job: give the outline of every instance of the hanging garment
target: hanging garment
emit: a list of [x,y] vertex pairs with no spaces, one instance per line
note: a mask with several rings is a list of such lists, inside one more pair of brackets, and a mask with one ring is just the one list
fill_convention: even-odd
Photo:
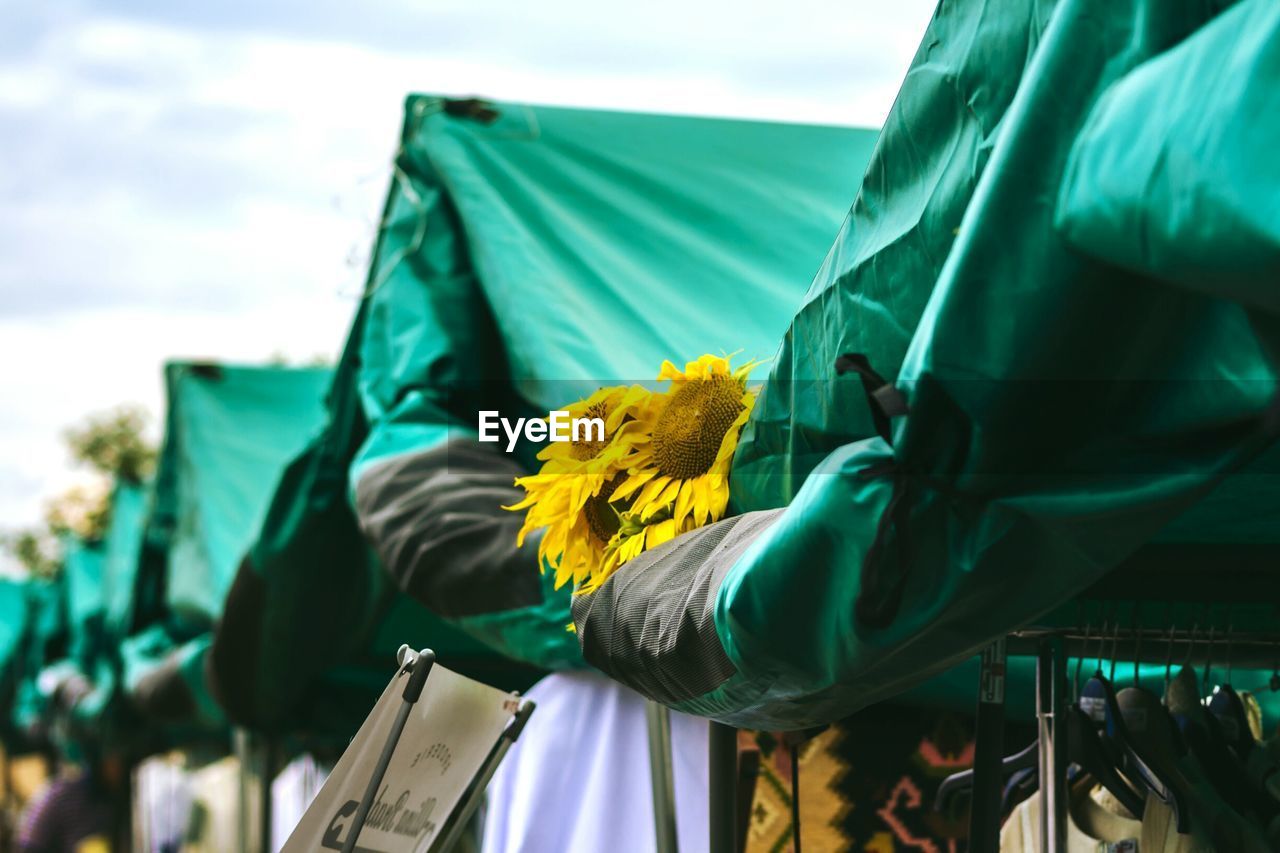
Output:
[[193,771],[191,775],[192,804],[191,817],[185,832],[184,853],[217,853],[239,849],[239,832],[249,816],[240,814],[241,765],[235,757],[227,757]]
[[177,853],[185,842],[196,794],[192,774],[185,769],[182,755],[175,753],[146,758],[134,770],[132,796],[136,831],[140,836],[134,839],[135,849],[142,853]]
[[[547,851],[609,851],[613,853],[650,853],[656,849],[644,700],[634,692],[586,670],[550,674],[526,693],[537,705],[537,709],[488,787],[483,853],[543,853]],[[671,736],[678,844],[680,850],[705,850],[709,836],[708,810],[707,721],[675,713],[671,714]]]
[[[1206,842],[1196,840],[1191,834],[1178,834],[1175,816],[1171,808],[1154,796],[1148,796],[1141,821],[1134,817],[1107,792],[1086,776],[1071,785],[1067,837],[1067,853],[1213,853],[1214,848]],[[1039,792],[1014,809],[1002,828],[1000,846],[1001,853],[1035,853],[1040,849],[1040,811],[1042,800]]]
[[273,851],[281,849],[300,821],[327,778],[328,770],[319,766],[310,754],[305,754],[292,760],[276,777],[272,782],[271,832]]
[[[1238,288],[1190,287],[1092,255],[1058,231],[1060,195],[1115,92],[1160,76],[1171,93],[1159,107],[1192,125],[1216,92],[1185,59],[1190,53],[1220,61],[1261,94],[1280,88],[1272,53],[1280,38],[1280,10],[1266,0],[1227,4],[1204,0],[993,0],[940,4],[890,115],[850,218],[796,314],[742,437],[730,479],[740,517],[697,531],[634,559],[573,609],[585,658],[614,677],[676,708],[749,727],[795,729],[830,721],[905,690],[1083,591],[1149,542],[1280,546],[1280,527],[1254,508],[1280,502],[1275,316]],[[1280,144],[1280,112],[1251,113],[1249,98],[1215,105],[1236,118],[1219,129]],[[1151,126],[1128,114],[1155,163],[1171,145],[1165,120]],[[1270,184],[1237,179],[1228,192],[1239,198],[1270,194]],[[1215,177],[1196,158],[1187,176],[1211,198]],[[1237,234],[1267,243],[1267,232]],[[1157,208],[1161,195],[1138,202]]]
[[[1144,842],[1145,821],[1135,818],[1089,777],[1084,777],[1071,786],[1068,805],[1067,853],[1145,853],[1149,849]],[[1000,853],[1037,853],[1040,849],[1041,792],[1037,792],[1014,809],[1003,825],[1000,837]],[[1179,848],[1149,848],[1164,853],[1191,853],[1194,848],[1187,846]]]
[[[1205,769],[1205,765],[1193,749],[1175,759],[1179,775],[1189,787],[1188,805],[1191,811],[1190,821],[1192,832],[1199,837],[1212,840],[1214,846],[1220,849],[1262,852],[1274,848],[1267,840],[1268,827],[1258,825],[1255,814],[1243,814],[1232,807],[1226,797],[1247,791],[1252,783],[1241,766],[1239,776],[1220,781],[1232,790],[1214,786]],[[1184,729],[1208,725],[1208,713],[1201,700],[1197,676],[1191,667],[1183,667],[1171,681],[1164,697],[1164,704]],[[1130,690],[1121,690],[1117,696],[1122,708],[1127,708]],[[1126,725],[1133,734],[1140,734],[1126,713]]]

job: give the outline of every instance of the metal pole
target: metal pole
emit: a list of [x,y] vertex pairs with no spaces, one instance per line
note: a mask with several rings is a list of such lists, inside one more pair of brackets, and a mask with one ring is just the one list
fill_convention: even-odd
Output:
[[1054,770],[1050,806],[1054,815],[1057,850],[1066,853],[1067,849],[1067,831],[1069,819],[1069,792],[1068,783],[1069,757],[1069,743],[1066,710],[1071,698],[1068,691],[1068,660],[1064,638],[1056,637],[1051,641],[1053,670],[1053,754]]
[[13,778],[10,755],[7,748],[0,745],[0,753],[4,760],[3,780],[4,788],[3,809],[0,813],[0,850],[11,850],[14,832],[10,819],[17,813],[16,798],[13,791]]
[[250,753],[248,733],[244,728],[236,727],[233,731],[233,751],[237,758],[239,777],[239,784],[237,794],[238,821],[237,840],[239,853],[249,853],[250,824],[250,808],[249,781],[252,770],[252,757]]
[[355,814],[341,853],[353,853],[359,835],[364,825],[402,733],[414,705],[420,696],[435,658],[433,651],[424,650],[411,660],[406,660],[411,653],[403,646],[400,652],[402,665],[410,674],[405,687],[402,704],[398,711],[364,794]]
[[1001,818],[1002,770],[1007,652],[1005,639],[1001,638],[982,651],[980,667],[980,686],[975,721],[975,753],[969,831],[969,849],[974,853],[998,853]]
[[734,727],[712,721],[709,727],[709,795],[710,853],[737,853],[736,831],[737,731]]
[[277,771],[278,745],[276,738],[270,735],[264,735],[259,738],[259,754],[261,773],[261,786],[259,790],[259,850],[263,853],[274,853],[273,840],[273,782]]
[[481,801],[488,785],[509,749],[515,743],[537,705],[532,701],[525,701],[519,709],[469,788],[462,803],[447,827],[444,836],[435,843],[431,849],[436,853],[447,853],[457,844]]
[[651,700],[646,700],[645,705],[648,739],[656,846],[657,853],[678,853],[678,848],[672,751],[670,713],[668,708]]
[[1039,774],[1041,795],[1040,826],[1040,853],[1066,853],[1067,800],[1066,781],[1066,738],[1064,722],[1066,695],[1066,667],[1063,638],[1055,636],[1042,641],[1039,646],[1036,671],[1037,693],[1037,719],[1039,734]]

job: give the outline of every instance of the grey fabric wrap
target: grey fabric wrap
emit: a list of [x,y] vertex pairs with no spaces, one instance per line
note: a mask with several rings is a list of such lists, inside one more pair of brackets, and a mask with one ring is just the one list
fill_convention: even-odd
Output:
[[667,704],[688,700],[713,690],[737,671],[721,645],[714,623],[716,593],[729,570],[753,542],[779,518],[784,510],[778,509],[732,517],[691,532],[640,555],[616,571],[596,592],[574,597],[572,612],[584,658],[593,666],[652,699]]
[[536,537],[529,537],[519,550],[514,545],[524,514],[501,509],[520,500],[524,494],[512,481],[526,473],[511,457],[471,441],[453,440],[427,451],[400,455],[363,473],[356,487],[356,511],[361,529],[382,563],[405,592],[442,617],[449,618],[479,615],[538,605],[542,602]]
[[167,722],[185,721],[196,713],[196,705],[190,691],[180,672],[180,654],[174,651],[164,661],[139,679],[131,695],[134,704],[143,714],[152,719]]

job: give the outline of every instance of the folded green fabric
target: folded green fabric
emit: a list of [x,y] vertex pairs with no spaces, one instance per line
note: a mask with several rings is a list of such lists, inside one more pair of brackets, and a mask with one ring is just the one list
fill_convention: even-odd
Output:
[[370,429],[352,463],[351,485],[362,529],[395,581],[444,619],[506,657],[553,669],[583,665],[576,639],[568,631],[571,593],[541,574],[535,548],[514,547],[520,518],[499,508],[520,498],[511,480],[536,468],[536,448],[523,443],[509,456],[475,441],[479,410],[492,410],[506,417],[542,417],[607,385],[651,382],[666,358],[680,363],[708,352],[765,356],[772,348],[843,217],[877,135],[872,130],[455,101],[412,95],[370,274],[359,354],[358,395]]
[[[679,559],[680,539],[620,570],[600,591],[612,605],[574,607],[585,654],[621,680],[686,711],[758,728],[797,728],[830,721],[908,689],[1076,595],[1149,541],[1214,544],[1227,561],[1232,544],[1280,546],[1280,528],[1257,508],[1277,505],[1280,487],[1267,451],[1280,429],[1275,364],[1267,356],[1268,335],[1232,290],[1190,289],[1081,254],[1055,227],[1056,207],[1075,147],[1100,101],[1134,70],[1211,30],[1220,4],[1195,0],[992,0],[939,6],[895,103],[850,218],[787,332],[735,460],[731,481],[738,511],[786,509],[744,533],[732,564],[704,570],[716,556]],[[678,611],[643,607],[630,594],[663,583],[688,591]],[[692,632],[703,652],[665,641],[694,613],[711,612],[713,633]],[[628,618],[645,622],[644,638],[628,660],[611,656],[610,645]],[[656,692],[642,674],[663,673],[680,666],[697,695]],[[1220,509],[1243,501],[1255,508],[1228,520]],[[657,569],[664,577],[640,584],[632,576]]]

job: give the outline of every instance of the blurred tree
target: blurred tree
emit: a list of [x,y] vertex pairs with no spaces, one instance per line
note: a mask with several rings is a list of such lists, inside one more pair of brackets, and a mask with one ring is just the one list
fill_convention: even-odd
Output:
[[144,437],[147,420],[146,410],[134,405],[126,405],[107,412],[89,415],[83,425],[66,430],[64,436],[74,459],[105,475],[138,483],[148,477],[155,465],[156,449]]
[[47,503],[45,511],[45,525],[49,533],[56,537],[71,533],[84,541],[94,541],[103,538],[110,519],[111,482],[105,475],[88,485],[73,486]]
[[73,460],[93,473],[92,482],[74,486],[47,503],[43,526],[22,530],[0,537],[0,547],[7,551],[33,575],[53,578],[60,568],[59,537],[69,533],[86,540],[95,540],[103,536],[109,523],[112,485],[117,479],[137,483],[144,481],[154,471],[157,449],[145,438],[148,415],[140,406],[127,405],[105,412],[89,415],[81,425],[64,431],[64,438]]
[[56,540],[46,531],[32,529],[0,537],[0,546],[11,553],[16,560],[35,576],[45,578],[52,578],[56,576],[60,567],[60,558]]

